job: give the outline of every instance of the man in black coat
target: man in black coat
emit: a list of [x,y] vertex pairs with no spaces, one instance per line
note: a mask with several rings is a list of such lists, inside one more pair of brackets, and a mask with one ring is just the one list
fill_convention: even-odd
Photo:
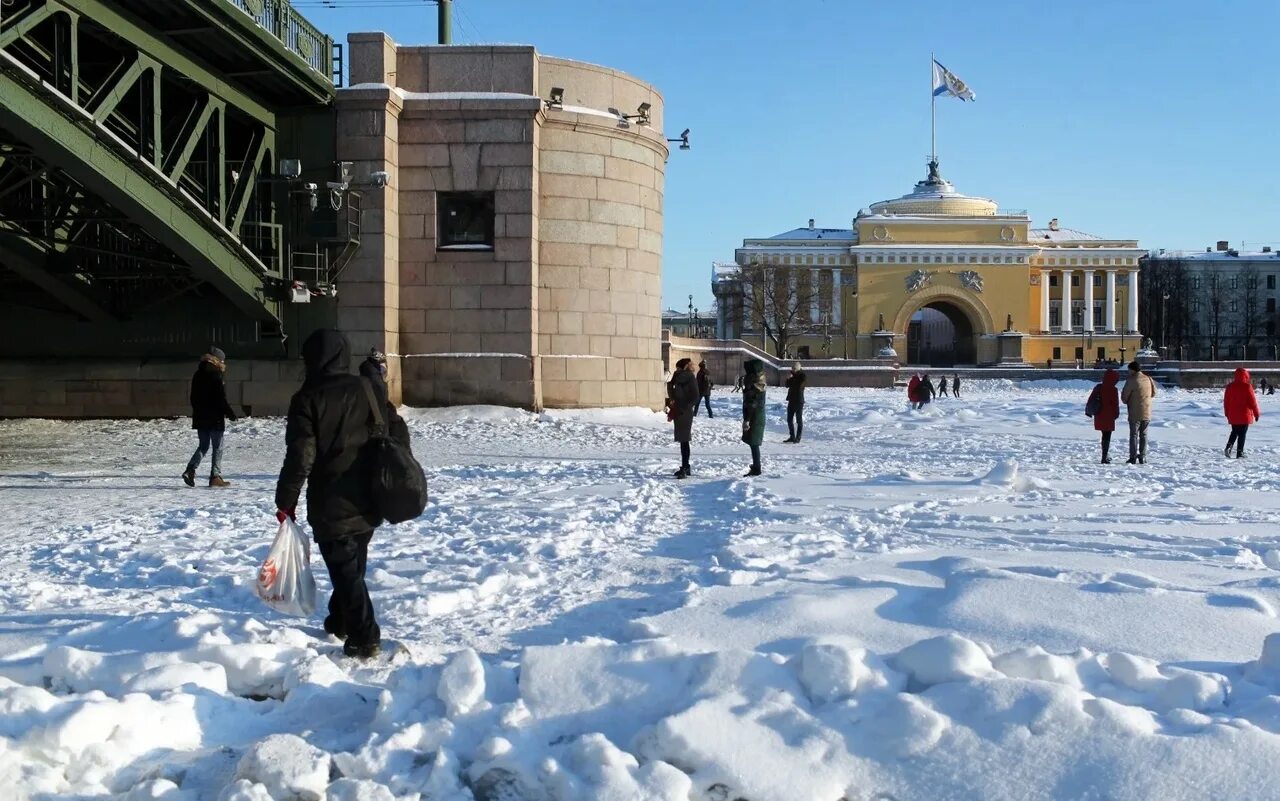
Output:
[[209,482],[210,487],[226,487],[230,484],[221,477],[221,461],[225,421],[237,419],[227,400],[224,377],[226,362],[225,352],[216,347],[212,347],[202,356],[191,382],[190,391],[190,401],[192,409],[192,427],[198,434],[198,446],[182,475],[184,482],[189,486],[194,486],[195,474],[204,456],[212,449],[211,472]]
[[[287,452],[276,489],[277,519],[293,518],[303,483],[307,484],[308,521],[331,578],[333,591],[324,625],[326,631],[345,640],[344,654],[368,659],[380,652],[380,631],[365,581],[368,546],[375,528],[383,522],[373,503],[371,488],[374,465],[368,444],[374,420],[362,378],[349,374],[349,347],[344,336],[336,330],[318,330],[308,337],[301,350],[306,368],[306,380],[291,401],[286,430]],[[407,426],[388,402],[383,412],[389,436],[407,446],[410,441]]]
[[783,442],[792,443],[800,442],[803,430],[803,409],[805,401],[804,392],[806,376],[799,362],[795,362],[791,369],[791,375],[786,379],[787,395],[787,420],[790,437]]
[[[697,382],[700,400],[704,402],[710,419],[714,417],[711,405],[711,392],[713,384],[711,382],[705,361],[700,361],[697,374]],[[699,410],[699,406],[695,404],[695,417]]]
[[697,379],[691,369],[691,360],[686,358],[679,360],[668,386],[669,404],[669,416],[674,425],[674,440],[680,444],[681,456],[681,467],[673,476],[678,479],[690,477],[690,445],[692,424],[700,402],[700,394]]

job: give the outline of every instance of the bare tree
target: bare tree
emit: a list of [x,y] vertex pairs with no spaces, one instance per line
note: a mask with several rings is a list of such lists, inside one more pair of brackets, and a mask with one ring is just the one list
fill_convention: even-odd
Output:
[[1191,284],[1185,261],[1181,259],[1155,257],[1150,259],[1144,259],[1141,274],[1141,330],[1158,339],[1161,346],[1169,347],[1168,354],[1173,357],[1181,353],[1191,336]]
[[1254,339],[1258,337],[1264,326],[1264,320],[1262,310],[1262,278],[1255,264],[1249,263],[1239,271],[1236,294],[1239,311],[1245,358],[1249,358]]
[[1232,290],[1230,290],[1228,278],[1215,267],[1206,272],[1206,289],[1204,297],[1208,306],[1208,315],[1206,319],[1208,326],[1208,336],[1212,359],[1220,358],[1220,347],[1223,334],[1223,323]]
[[745,304],[753,324],[758,325],[766,338],[773,343],[775,354],[780,357],[785,356],[790,338],[808,323],[806,310],[811,308],[817,287],[811,280],[811,271],[796,269],[787,265],[749,264],[742,267]]

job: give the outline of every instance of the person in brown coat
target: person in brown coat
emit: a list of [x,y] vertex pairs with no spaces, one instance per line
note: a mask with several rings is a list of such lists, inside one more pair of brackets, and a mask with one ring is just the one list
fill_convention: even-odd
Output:
[[1128,366],[1128,376],[1121,393],[1121,400],[1127,407],[1129,430],[1129,464],[1144,464],[1147,451],[1147,430],[1152,417],[1152,401],[1156,394],[1156,388],[1153,380],[1141,371],[1141,366],[1134,360]]
[[678,479],[688,478],[690,474],[690,446],[692,425],[700,400],[697,378],[691,369],[692,361],[687,358],[678,361],[674,372],[668,385],[668,416],[674,425],[674,440],[680,444],[681,458],[681,466],[673,476]]

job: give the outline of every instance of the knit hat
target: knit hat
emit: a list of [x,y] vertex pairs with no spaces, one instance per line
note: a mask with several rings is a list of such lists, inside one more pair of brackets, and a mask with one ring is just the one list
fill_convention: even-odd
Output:
[[211,346],[208,350],[208,355],[212,356],[220,362],[226,362],[226,357],[225,352],[216,346]]

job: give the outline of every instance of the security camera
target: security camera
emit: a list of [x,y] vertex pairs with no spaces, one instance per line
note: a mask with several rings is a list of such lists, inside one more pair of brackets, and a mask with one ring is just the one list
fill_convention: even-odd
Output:
[[388,172],[384,171],[378,171],[371,173],[370,180],[375,187],[385,187],[389,185],[390,176]]
[[303,187],[305,191],[313,192],[317,190],[318,186],[314,183],[308,182],[309,183],[304,183]]
[[330,181],[326,185],[329,190],[334,191],[346,191],[348,187],[347,182],[343,181],[338,182]]

